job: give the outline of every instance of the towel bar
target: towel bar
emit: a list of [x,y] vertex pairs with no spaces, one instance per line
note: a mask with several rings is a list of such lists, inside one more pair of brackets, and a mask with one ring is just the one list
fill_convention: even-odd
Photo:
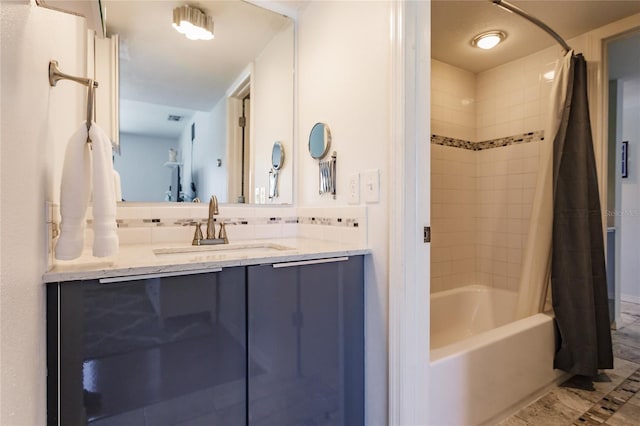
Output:
[[[94,97],[94,90],[99,86],[98,82],[92,79],[73,76],[61,72],[58,66],[58,62],[55,60],[51,60],[49,64],[48,73],[50,86],[55,87],[58,81],[64,79],[73,81],[88,87],[87,100],[87,112],[86,121],[87,131],[90,130],[93,117]],[[87,135],[87,142],[91,142],[89,135]]]

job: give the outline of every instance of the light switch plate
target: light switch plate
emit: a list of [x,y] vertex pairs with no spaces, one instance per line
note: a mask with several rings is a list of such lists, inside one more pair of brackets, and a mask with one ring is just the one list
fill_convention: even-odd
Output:
[[360,200],[360,178],[359,173],[354,173],[349,176],[348,189],[348,204],[359,204]]
[[364,188],[364,201],[367,203],[378,203],[380,195],[379,170],[375,169],[363,172]]

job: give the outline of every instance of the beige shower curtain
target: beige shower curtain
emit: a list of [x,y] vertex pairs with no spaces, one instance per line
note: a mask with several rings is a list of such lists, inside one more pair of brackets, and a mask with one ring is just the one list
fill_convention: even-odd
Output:
[[561,121],[567,93],[569,73],[573,51],[568,51],[556,65],[553,84],[548,107],[549,112],[545,128],[544,139],[540,144],[537,182],[531,214],[526,243],[523,253],[518,299],[516,310],[516,319],[524,318],[540,312],[544,304],[550,280],[553,215],[553,143]]

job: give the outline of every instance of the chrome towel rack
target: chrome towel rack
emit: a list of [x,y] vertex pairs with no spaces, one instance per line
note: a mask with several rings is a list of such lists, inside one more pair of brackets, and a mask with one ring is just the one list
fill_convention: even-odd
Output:
[[[87,98],[87,110],[86,123],[87,131],[89,131],[91,127],[91,123],[93,119],[94,97],[94,91],[99,86],[98,82],[92,79],[73,76],[64,73],[60,71],[57,60],[51,60],[48,67],[49,80],[50,86],[55,87],[59,80],[71,80],[88,87]],[[88,134],[87,136],[87,142],[91,142]]]

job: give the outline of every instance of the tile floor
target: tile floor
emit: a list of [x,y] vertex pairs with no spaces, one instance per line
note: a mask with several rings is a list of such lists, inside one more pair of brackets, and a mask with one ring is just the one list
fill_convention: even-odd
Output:
[[613,370],[607,370],[592,382],[575,377],[549,391],[537,400],[503,421],[499,426],[554,426],[575,425],[640,426],[640,305],[622,302],[621,320],[617,331],[612,332],[615,361]]

